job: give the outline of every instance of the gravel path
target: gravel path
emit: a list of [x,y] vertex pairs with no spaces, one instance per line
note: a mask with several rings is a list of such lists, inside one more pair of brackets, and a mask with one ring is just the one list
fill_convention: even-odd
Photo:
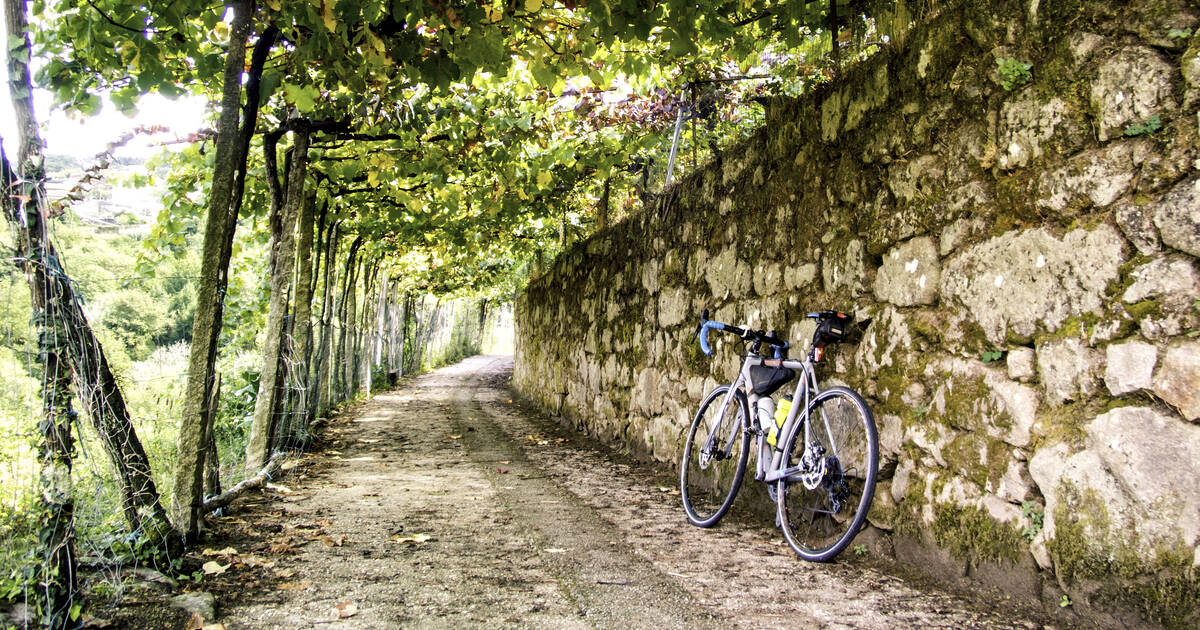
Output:
[[[266,498],[245,503],[218,524],[209,553],[231,568],[202,587],[218,594],[217,619],[227,628],[453,628],[482,626],[524,628],[880,628],[1042,628],[1010,610],[912,586],[858,557],[824,565],[806,563],[793,556],[771,524],[737,513],[716,529],[700,530],[685,523],[673,475],[634,463],[520,406],[510,391],[511,358],[485,355],[424,375],[337,418],[323,433],[323,450],[278,484]],[[757,499],[743,495],[739,505]]]

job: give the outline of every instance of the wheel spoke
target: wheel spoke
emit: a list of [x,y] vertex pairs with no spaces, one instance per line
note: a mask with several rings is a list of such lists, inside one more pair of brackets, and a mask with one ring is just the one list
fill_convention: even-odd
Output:
[[777,499],[781,524],[786,540],[799,555],[809,560],[824,561],[831,559],[849,544],[863,523],[872,501],[878,461],[877,436],[870,410],[857,394],[845,388],[833,387],[816,397],[807,411],[811,429],[809,433],[810,442],[805,445],[805,434],[800,423],[785,442],[786,466],[800,466],[803,472],[787,477],[783,483],[787,486]]
[[681,463],[681,494],[689,521],[698,526],[708,527],[719,521],[729,509],[743,479],[749,450],[749,435],[742,430],[748,412],[745,396],[738,391],[728,405],[723,404],[729,387],[720,386],[707,396],[691,425],[684,447],[684,459]]

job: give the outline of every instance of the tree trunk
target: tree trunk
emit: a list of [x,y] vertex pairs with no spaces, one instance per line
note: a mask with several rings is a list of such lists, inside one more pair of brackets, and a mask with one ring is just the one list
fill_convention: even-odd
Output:
[[476,348],[475,352],[481,353],[484,352],[484,331],[487,327],[487,300],[485,299],[479,301],[479,343],[476,343]]
[[343,361],[339,366],[343,368],[344,400],[351,400],[356,396],[357,388],[356,354],[355,352],[357,332],[357,294],[358,280],[361,275],[360,264],[356,264],[351,273],[345,298],[346,315],[343,321],[344,326],[343,333],[345,347],[343,351]]
[[285,318],[288,308],[289,287],[295,262],[295,235],[297,219],[305,200],[304,195],[309,137],[307,127],[301,122],[293,132],[293,157],[289,171],[281,230],[275,237],[272,249],[275,261],[270,280],[270,297],[266,323],[263,365],[253,418],[247,442],[245,468],[247,475],[254,475],[267,463],[272,447],[272,439],[280,398],[277,382],[279,375]]
[[[209,423],[206,433],[206,449],[204,471],[204,491],[207,498],[221,495],[220,467],[219,452],[216,445],[214,423]],[[216,409],[220,397],[221,381],[219,372],[216,376],[208,407]]]
[[[203,503],[203,467],[206,433],[214,412],[207,405],[211,395],[233,239],[245,180],[247,149],[257,121],[260,81],[263,65],[278,33],[274,27],[267,28],[256,43],[249,71],[245,69],[245,46],[251,30],[252,4],[246,0],[228,0],[233,16],[223,81],[221,107],[201,263],[202,273],[198,283],[188,377],[184,398],[177,450],[173,508],[176,514],[176,525],[189,539],[198,535]],[[240,132],[238,111],[241,100],[243,71],[246,75],[246,101]]]
[[410,340],[414,337],[416,332],[414,328],[415,324],[414,320],[415,300],[411,292],[406,294],[405,300],[404,319],[402,327],[401,350],[401,367],[402,373],[410,373],[413,371],[411,367],[411,358],[412,354],[409,350]]
[[359,371],[358,376],[360,383],[364,384],[366,399],[370,399],[372,386],[371,377],[374,361],[374,326],[373,322],[376,312],[374,306],[378,288],[375,283],[379,270],[379,261],[373,261],[364,270],[363,295],[363,301],[359,326],[357,349]]
[[295,396],[290,397],[290,412],[285,413],[283,426],[280,432],[281,444],[284,448],[300,448],[300,433],[309,394],[307,387],[309,376],[309,355],[311,351],[311,317],[313,286],[312,282],[313,268],[313,233],[315,193],[304,194],[298,228],[298,240],[296,254],[296,270],[294,307],[292,322],[292,344],[293,348],[292,379],[298,386],[288,389],[295,392]]
[[315,360],[317,364],[313,372],[313,379],[309,388],[313,393],[306,419],[306,426],[327,412],[329,399],[329,378],[330,350],[332,334],[333,304],[333,289],[336,283],[337,268],[333,263],[336,258],[336,251],[340,235],[340,227],[336,224],[330,228],[326,243],[325,256],[325,272],[321,321],[321,339]]
[[24,0],[5,0],[5,16],[8,29],[9,91],[17,117],[20,139],[19,172],[13,174],[4,155],[4,212],[11,225],[18,226],[18,246],[31,293],[34,325],[37,332],[39,359],[43,369],[41,394],[43,403],[42,418],[38,425],[39,486],[42,510],[37,527],[42,559],[32,582],[39,590],[39,602],[44,608],[43,625],[56,630],[72,626],[71,613],[76,587],[74,544],[72,468],[73,442],[71,432],[75,414],[71,407],[70,370],[67,364],[67,336],[63,328],[62,296],[57,294],[60,283],[51,279],[58,263],[46,246],[44,171],[43,147],[34,115],[28,57],[31,48]]
[[337,380],[339,384],[339,401],[349,398],[350,381],[347,377],[347,371],[344,367],[349,359],[347,355],[347,341],[350,336],[350,330],[353,321],[355,281],[358,253],[363,241],[361,236],[357,236],[352,243],[347,258],[345,266],[343,288],[340,299],[339,309],[340,313],[339,320],[341,327],[335,351],[335,359],[332,363],[331,368],[337,376]]
[[597,221],[597,230],[605,229],[609,224],[611,177],[605,179],[601,197],[598,204]]

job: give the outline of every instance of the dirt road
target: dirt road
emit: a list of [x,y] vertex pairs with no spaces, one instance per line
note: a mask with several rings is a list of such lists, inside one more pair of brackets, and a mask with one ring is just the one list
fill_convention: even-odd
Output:
[[196,585],[217,595],[216,619],[227,628],[453,628],[478,626],[552,628],[906,628],[1042,628],[993,605],[916,589],[858,557],[827,565],[806,564],[792,555],[770,523],[742,517],[707,531],[689,526],[683,517],[673,475],[633,463],[520,407],[508,388],[511,359],[480,356],[418,378],[339,417],[323,433],[321,449],[262,498],[245,503],[219,523],[208,554],[227,570]]

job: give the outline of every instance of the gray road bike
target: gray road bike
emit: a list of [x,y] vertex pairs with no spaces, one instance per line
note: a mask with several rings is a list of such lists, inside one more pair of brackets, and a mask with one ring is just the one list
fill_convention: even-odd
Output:
[[[830,561],[846,548],[862,528],[873,499],[879,456],[877,431],[871,410],[858,393],[842,385],[819,389],[814,368],[828,346],[846,340],[853,318],[831,310],[805,315],[817,321],[817,328],[805,360],[787,359],[790,344],[774,334],[709,320],[705,309],[695,335],[706,355],[714,355],[706,337],[710,329],[734,334],[743,341],[742,366],[734,383],[717,386],[703,400],[688,431],[680,467],[682,500],[689,523],[701,527],[713,527],[727,514],[744,480],[752,439],[758,456],[754,479],[768,484],[768,492],[777,505],[776,522],[792,549],[803,559],[819,562]],[[790,406],[781,398],[778,412],[772,394],[796,379]],[[772,356],[763,356],[764,345]]]

